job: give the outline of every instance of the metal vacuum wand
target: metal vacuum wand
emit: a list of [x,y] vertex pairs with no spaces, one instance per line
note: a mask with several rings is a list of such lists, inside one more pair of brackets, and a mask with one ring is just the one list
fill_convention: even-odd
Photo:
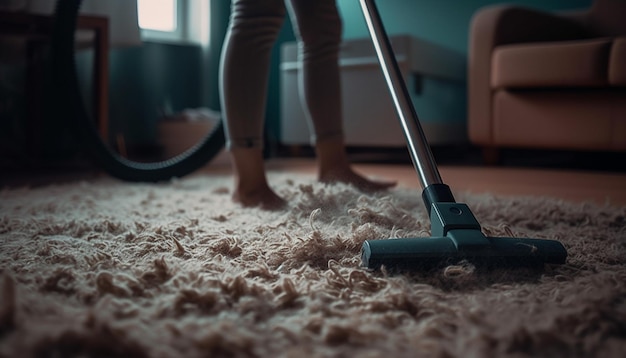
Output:
[[437,168],[431,151],[422,128],[417,114],[411,102],[409,93],[394,55],[392,47],[384,28],[378,11],[374,2],[370,0],[360,0],[361,7],[379,60],[386,81],[407,141],[410,154],[423,188],[427,187],[433,184],[441,184],[442,180]]

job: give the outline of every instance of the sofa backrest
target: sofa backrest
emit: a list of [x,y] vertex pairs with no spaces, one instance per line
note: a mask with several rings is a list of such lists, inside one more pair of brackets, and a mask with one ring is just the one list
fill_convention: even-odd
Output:
[[593,34],[599,36],[609,36],[626,35],[626,0],[595,0],[589,12],[586,25]]

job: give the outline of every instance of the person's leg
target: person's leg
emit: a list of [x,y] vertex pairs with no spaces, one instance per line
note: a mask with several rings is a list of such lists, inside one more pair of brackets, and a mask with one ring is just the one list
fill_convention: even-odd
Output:
[[299,76],[299,83],[301,96],[313,134],[312,141],[315,145],[319,168],[319,180],[326,182],[338,181],[352,184],[363,190],[369,191],[384,189],[394,185],[394,183],[370,181],[351,170],[345,149],[342,118],[342,105],[339,62],[339,47],[341,42],[342,24],[335,0],[288,0],[289,11],[299,43],[299,56],[302,66]]
[[284,200],[274,193],[268,185],[265,173],[262,151],[263,143],[262,139],[271,52],[272,47],[284,21],[285,11],[284,0],[233,0],[230,23],[221,58],[220,78],[222,109],[224,117],[227,142],[235,172],[235,191],[232,198],[246,207],[260,205],[267,208],[279,207],[285,204]]

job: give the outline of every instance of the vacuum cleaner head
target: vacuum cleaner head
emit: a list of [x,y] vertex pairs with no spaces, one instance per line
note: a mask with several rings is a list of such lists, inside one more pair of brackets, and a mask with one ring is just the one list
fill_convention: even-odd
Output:
[[488,237],[483,234],[480,225],[466,204],[453,202],[450,194],[444,194],[446,202],[431,202],[433,192],[436,199],[442,200],[438,194],[450,192],[446,185],[439,185],[435,190],[425,190],[425,202],[431,206],[431,232],[434,237],[373,240],[365,241],[362,248],[362,266],[372,269],[378,269],[382,266],[392,270],[428,269],[455,264],[464,260],[476,265],[486,267],[518,266],[541,267],[545,264],[564,264],[568,253],[560,242],[553,240],[522,238]]
[[[383,266],[391,270],[426,270],[456,264],[462,261],[466,261],[480,267],[541,267],[545,264],[564,264],[568,253],[558,241],[525,238],[483,237],[487,244],[471,249],[459,249],[453,237],[426,237],[424,238],[408,238],[366,241],[363,245],[362,252],[362,266],[372,269],[379,269]],[[467,235],[462,232],[458,235]]]

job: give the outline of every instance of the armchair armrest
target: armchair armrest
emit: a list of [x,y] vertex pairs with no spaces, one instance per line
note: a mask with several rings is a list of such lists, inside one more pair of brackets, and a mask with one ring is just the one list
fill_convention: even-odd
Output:
[[561,16],[557,15],[512,5],[496,5],[484,8],[478,11],[471,20],[468,57],[468,130],[471,141],[476,144],[487,146],[493,143],[492,126],[492,106],[490,82],[491,62],[492,50],[499,45],[526,42],[555,41],[581,39],[588,37],[584,24],[576,19],[583,19],[585,15],[571,16]]

